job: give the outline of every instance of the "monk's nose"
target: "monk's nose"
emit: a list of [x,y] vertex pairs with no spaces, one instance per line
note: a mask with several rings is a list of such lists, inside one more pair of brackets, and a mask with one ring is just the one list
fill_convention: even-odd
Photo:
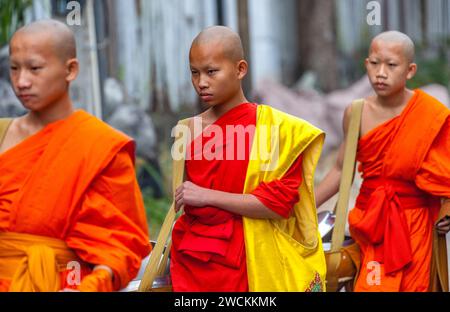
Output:
[[31,81],[29,78],[28,74],[24,71],[23,70],[19,72],[16,82],[16,87],[19,89],[26,89],[31,87]]
[[205,89],[209,87],[209,83],[208,82],[207,77],[204,76],[206,75],[200,75],[199,82],[199,88],[201,89]]
[[380,65],[377,71],[377,78],[387,78],[385,67],[385,65]]

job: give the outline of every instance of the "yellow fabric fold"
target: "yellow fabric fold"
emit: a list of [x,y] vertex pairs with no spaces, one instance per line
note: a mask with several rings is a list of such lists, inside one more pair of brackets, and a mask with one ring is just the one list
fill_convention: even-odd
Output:
[[249,289],[254,292],[269,291],[325,291],[326,263],[321,238],[319,233],[313,186],[314,182],[314,172],[322,149],[324,138],[324,132],[305,121],[272,108],[265,105],[258,106],[256,130],[253,142],[251,156],[247,172],[244,193],[250,193],[262,182],[269,182],[277,179],[281,179],[299,155],[303,155],[302,169],[303,180],[299,190],[300,200],[295,206],[292,216],[285,220],[272,220],[244,218],[244,227]]
[[73,261],[81,262],[73,251],[69,249],[64,241],[52,238],[26,234],[6,232],[8,233],[0,233],[0,279],[11,280],[10,291],[15,292],[50,292],[59,291],[61,287],[60,273],[67,268],[67,264]]

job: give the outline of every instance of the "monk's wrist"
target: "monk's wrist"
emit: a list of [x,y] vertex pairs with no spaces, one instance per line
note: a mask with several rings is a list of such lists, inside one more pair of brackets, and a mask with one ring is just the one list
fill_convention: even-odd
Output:
[[222,199],[223,196],[222,192],[214,190],[208,190],[205,196],[204,201],[205,206],[211,206],[219,208],[221,208],[223,200]]
[[93,272],[99,270],[103,270],[109,273],[109,275],[112,281],[114,276],[113,270],[108,266],[104,265],[97,265],[93,268]]

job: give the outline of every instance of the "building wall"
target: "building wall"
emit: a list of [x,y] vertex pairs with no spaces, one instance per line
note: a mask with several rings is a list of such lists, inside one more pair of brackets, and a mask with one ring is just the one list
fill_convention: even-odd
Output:
[[[445,37],[450,38],[450,0],[424,0],[426,10],[422,12],[421,0],[380,0],[376,1],[381,5],[382,16],[381,20],[386,23],[380,26],[369,26],[366,21],[367,15],[370,12],[366,9],[367,5],[371,0],[335,0],[337,8],[337,25],[340,50],[345,54],[351,54],[360,49],[368,44],[372,36],[384,30],[399,30],[406,33],[417,43],[422,43],[425,38],[433,45],[442,44]],[[422,19],[425,18],[425,30],[422,26]]]
[[203,28],[216,23],[216,10],[214,1],[206,0],[186,0],[181,2],[176,0],[129,1],[115,0],[117,19],[116,32],[118,40],[117,53],[121,77],[130,96],[143,107],[150,105],[150,108],[166,111],[175,111],[184,105],[191,105],[197,101],[191,85],[188,58],[189,47],[196,34]]
[[249,14],[251,50],[251,67],[252,81],[256,84],[265,79],[271,79],[281,83],[292,84],[297,78],[296,73],[298,58],[298,48],[296,31],[297,27],[297,12],[295,0],[287,0],[283,1],[271,0],[249,0]]

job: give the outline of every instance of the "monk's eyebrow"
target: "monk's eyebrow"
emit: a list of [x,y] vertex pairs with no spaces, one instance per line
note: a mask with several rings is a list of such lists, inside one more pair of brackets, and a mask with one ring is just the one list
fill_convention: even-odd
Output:
[[218,69],[220,65],[214,64],[208,63],[210,64],[206,64],[198,67],[190,66],[190,69],[193,70],[203,70],[214,69]]
[[25,61],[28,63],[33,63],[46,64],[47,62],[45,58],[32,57],[28,59]]

